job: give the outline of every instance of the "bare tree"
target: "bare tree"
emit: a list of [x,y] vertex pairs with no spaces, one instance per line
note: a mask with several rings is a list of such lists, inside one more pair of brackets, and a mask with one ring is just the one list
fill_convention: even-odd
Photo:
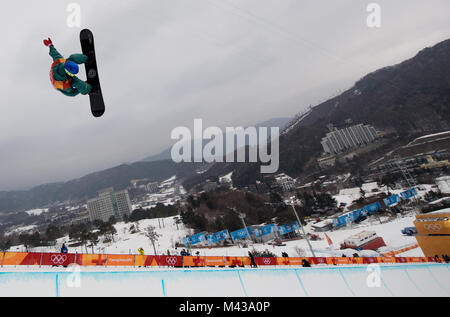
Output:
[[145,233],[146,237],[148,237],[152,244],[154,251],[155,256],[157,254],[156,251],[155,242],[159,240],[157,239],[161,236],[156,232],[155,227],[154,227],[150,225],[145,229]]

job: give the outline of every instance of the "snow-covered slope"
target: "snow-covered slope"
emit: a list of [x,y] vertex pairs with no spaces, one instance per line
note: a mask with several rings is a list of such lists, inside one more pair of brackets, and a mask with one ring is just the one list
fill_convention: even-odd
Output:
[[[155,254],[149,239],[144,235],[144,230],[150,225],[156,228],[156,231],[160,236],[155,246],[157,254],[179,254],[181,248],[175,249],[175,243],[187,235],[193,234],[193,230],[185,228],[182,224],[176,224],[173,216],[168,218],[150,219],[141,220],[134,223],[117,223],[115,227],[117,231],[113,242],[104,243],[102,237],[100,243],[94,247],[94,253],[125,254],[137,254],[137,249],[143,247],[146,254]],[[381,224],[380,221],[385,222],[387,218],[378,219],[373,217],[353,226],[334,231],[326,232],[334,244],[335,248],[330,248],[323,233],[315,233],[311,226],[313,222],[309,223],[305,227],[306,232],[318,234],[323,240],[311,241],[312,248],[316,256],[340,256],[344,253],[349,256],[356,252],[352,250],[343,251],[339,249],[340,243],[351,235],[369,229],[374,231],[383,238],[387,245],[381,250],[385,252],[395,250],[417,243],[415,237],[403,236],[400,231],[405,227],[413,226],[414,216],[410,215]],[[305,256],[312,256],[305,239],[286,241],[284,246],[275,246],[260,243],[250,244],[248,248],[244,248],[237,245],[213,248],[193,248],[193,252],[199,251],[201,255],[210,256],[246,256],[249,250],[255,249],[259,251],[268,250],[281,257],[281,252],[287,252],[291,257],[299,256],[298,250],[303,251]],[[68,243],[68,236],[58,240],[57,246],[51,247],[44,247],[34,248],[33,251],[53,252],[58,251],[63,242]],[[92,248],[78,247],[76,248],[69,248],[69,252],[92,253]],[[418,248],[408,252],[408,256],[423,256],[422,251]],[[135,223],[141,232],[131,234],[128,229]],[[9,251],[24,251],[24,246],[14,246]],[[374,255],[374,253],[366,254],[367,256]]]

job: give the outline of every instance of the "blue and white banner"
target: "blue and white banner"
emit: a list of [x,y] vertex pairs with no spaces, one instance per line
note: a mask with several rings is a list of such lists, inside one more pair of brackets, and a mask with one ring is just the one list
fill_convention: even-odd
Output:
[[247,227],[247,228],[240,229],[232,232],[230,234],[233,240],[237,240],[247,238],[245,237],[249,237],[249,234],[252,235],[252,229],[251,227]]
[[405,200],[405,199],[409,199],[417,195],[418,195],[418,193],[416,189],[417,188],[411,188],[404,192],[400,193],[401,197]]
[[396,194],[388,197],[384,199],[383,200],[386,206],[388,206],[388,207],[397,203],[401,201],[401,197],[400,196]]
[[298,229],[299,229],[299,225],[296,221],[296,223],[288,225],[284,225],[278,226],[278,232],[282,235],[287,233],[292,232]]
[[187,238],[183,238],[183,242],[185,246],[193,245],[206,241],[206,238],[204,233],[205,232],[201,233],[191,236]]
[[355,220],[361,216],[367,216],[368,214],[368,213],[364,208],[360,208],[362,209],[359,209],[355,211],[357,214],[356,218],[355,219]]
[[277,231],[277,227],[273,224],[270,224],[258,229],[255,229],[255,236],[258,237],[264,236],[275,232]]
[[370,205],[364,207],[365,210],[370,214],[382,209],[382,207],[380,203],[379,202],[375,202],[377,203],[374,203]]
[[229,238],[230,236],[228,230],[224,230],[207,236],[207,239],[210,244],[213,244],[224,240]]
[[[359,209],[355,210],[342,215],[335,219],[333,219],[333,224],[335,228],[337,228],[343,226],[356,220],[361,216],[367,216],[369,212],[369,211],[364,208]],[[375,203],[377,204],[372,204],[375,205],[380,203]],[[368,205],[371,206],[373,205]],[[372,207],[373,208],[376,206]]]

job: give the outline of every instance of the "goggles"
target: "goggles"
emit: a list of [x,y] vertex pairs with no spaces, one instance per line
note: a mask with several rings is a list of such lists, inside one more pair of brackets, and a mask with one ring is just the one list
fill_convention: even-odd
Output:
[[70,77],[74,77],[76,75],[71,73],[66,69],[65,70],[66,74],[70,76]]

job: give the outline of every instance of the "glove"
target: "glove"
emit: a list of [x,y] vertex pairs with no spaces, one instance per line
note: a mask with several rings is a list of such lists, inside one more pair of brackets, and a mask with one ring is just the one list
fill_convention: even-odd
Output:
[[49,40],[45,40],[43,41],[44,45],[48,47],[48,46],[52,46],[53,44],[50,38],[47,39]]

